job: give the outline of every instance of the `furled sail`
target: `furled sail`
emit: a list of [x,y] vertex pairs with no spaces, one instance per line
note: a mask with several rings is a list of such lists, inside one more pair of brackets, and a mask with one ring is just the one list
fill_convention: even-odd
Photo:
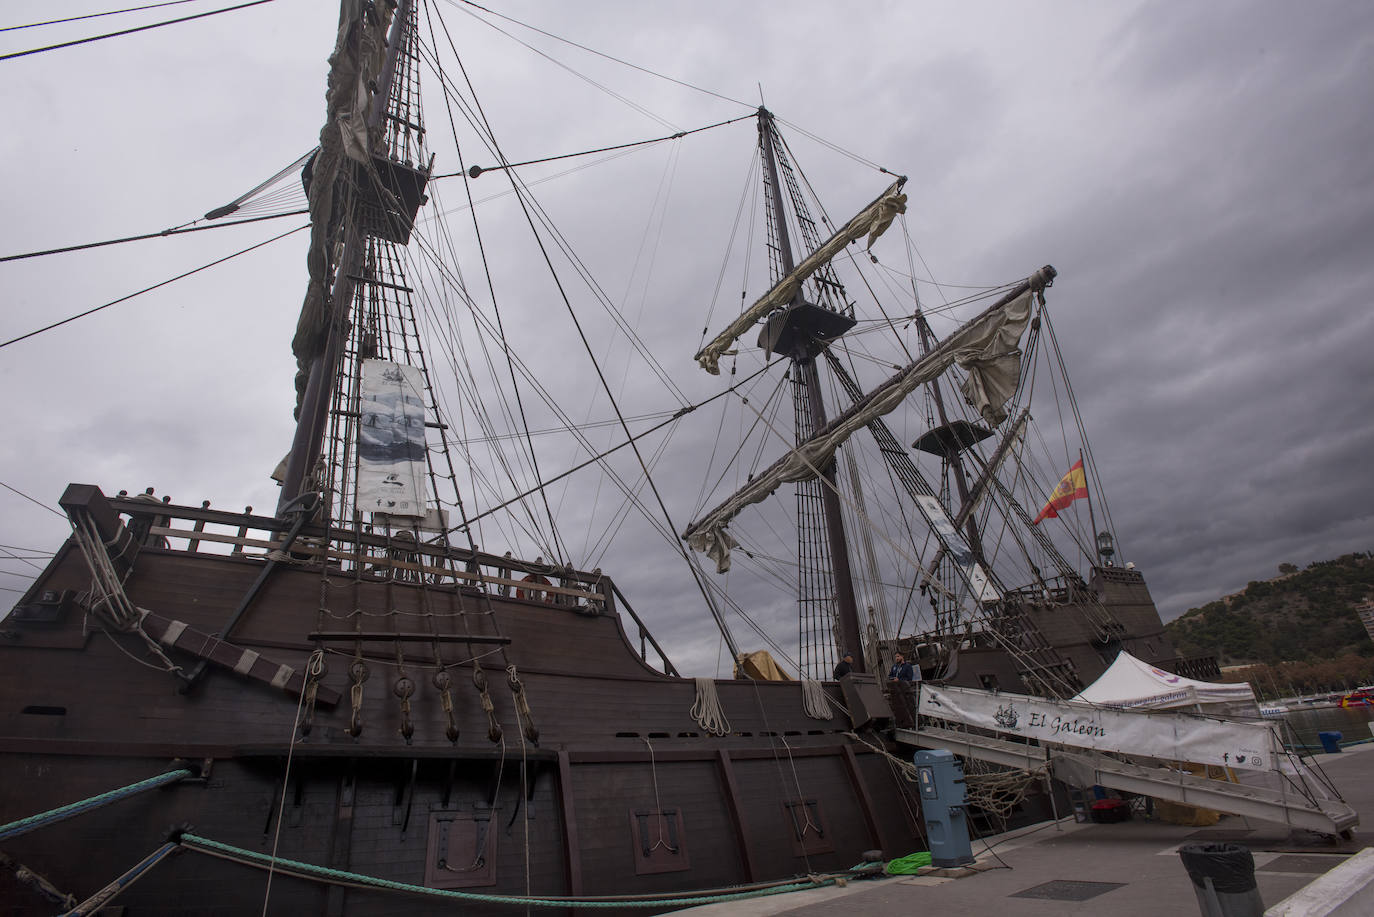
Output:
[[905,212],[907,195],[900,193],[906,178],[901,178],[892,184],[880,197],[873,201],[786,275],[697,354],[695,358],[706,371],[714,375],[719,374],[719,358],[727,350],[759,320],[773,310],[787,305],[805,280],[836,256],[845,246],[867,234],[869,247],[887,229],[898,214]]
[[[1003,406],[1015,389],[1016,373],[1011,374],[1011,387],[1002,384],[1013,360],[1019,372],[1020,355],[1017,345],[1030,317],[1034,297],[1041,294],[1057,272],[1048,265],[1017,286],[1014,290],[851,406],[805,442],[797,446],[703,518],[689,526],[683,536],[693,550],[705,553],[716,562],[717,572],[726,572],[730,565],[729,550],[736,545],[724,528],[745,507],[763,501],[782,484],[812,480],[830,461],[840,445],[869,422],[894,410],[918,386],[935,378],[956,362],[968,371],[970,383],[965,386],[966,398],[986,417],[1004,418]],[[983,378],[990,367],[994,378]]]
[[310,361],[321,351],[328,321],[329,250],[335,242],[335,195],[338,175],[346,158],[365,163],[370,161],[368,123],[373,92],[385,58],[385,37],[394,12],[395,4],[373,4],[355,0],[342,3],[336,45],[331,55],[326,98],[327,120],[321,131],[319,151],[309,166],[310,178],[307,193],[312,233],[307,258],[309,283],[292,345],[298,364],[297,393],[303,391]]

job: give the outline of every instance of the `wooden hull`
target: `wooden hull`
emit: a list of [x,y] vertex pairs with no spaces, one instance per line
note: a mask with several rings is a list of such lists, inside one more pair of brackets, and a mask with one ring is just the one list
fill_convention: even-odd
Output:
[[[267,564],[261,556],[209,553],[191,547],[143,547],[124,585],[132,604],[151,613],[145,629],[163,633],[166,656],[187,670],[206,657],[220,660],[186,693],[136,636],[105,633],[76,606],[51,621],[9,626],[0,648],[0,824],[137,782],[185,761],[202,774],[0,842],[11,859],[83,899],[151,853],[178,826],[233,847],[407,884],[487,894],[637,895],[729,886],[850,867],[876,847],[895,857],[922,848],[916,794],[885,757],[853,739],[834,684],[830,719],[809,718],[798,683],[714,682],[730,734],[712,737],[691,715],[697,684],[654,671],[631,648],[612,603],[554,605],[474,586],[403,583],[383,569],[346,572],[314,562],[279,564],[223,644],[200,636],[218,633]],[[269,880],[266,871],[185,850],[157,865],[117,899],[137,914],[260,912]],[[278,874],[271,878],[271,913],[451,913],[455,902],[324,884]],[[302,681],[287,682],[282,665],[300,673],[315,645],[306,635],[342,631],[426,633],[433,639],[332,640],[308,736],[294,728],[303,706]],[[68,544],[26,597],[90,588],[91,577],[82,554]],[[0,877],[0,914],[43,910],[43,899],[7,870]],[[503,661],[514,666],[538,732],[538,743],[526,738]],[[491,741],[471,658],[480,656],[501,740]],[[354,737],[351,666],[358,650],[367,666]],[[435,676],[435,653],[450,676],[455,742]],[[395,688],[403,674],[414,686],[408,718]],[[475,904],[463,911],[509,911],[509,907]]]

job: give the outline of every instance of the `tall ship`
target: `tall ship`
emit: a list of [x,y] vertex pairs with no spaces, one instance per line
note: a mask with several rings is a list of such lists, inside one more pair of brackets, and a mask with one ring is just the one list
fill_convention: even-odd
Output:
[[[309,213],[306,293],[292,343],[298,384],[273,407],[296,418],[295,437],[262,462],[281,487],[269,512],[173,501],[141,483],[76,481],[55,498],[72,531],[0,625],[0,913],[107,904],[132,915],[217,911],[330,914],[493,912],[600,902],[657,912],[730,895],[766,893],[842,874],[874,849],[893,857],[926,847],[909,754],[890,728],[911,713],[905,685],[887,678],[900,651],[927,681],[1063,698],[1075,695],[1124,650],[1154,666],[1206,676],[1176,659],[1140,572],[1116,560],[1116,538],[1046,306],[1057,270],[1029,265],[1025,276],[927,304],[904,216],[908,178],[867,165],[869,188],[832,220],[776,116],[763,105],[707,126],[610,141],[589,152],[549,149],[513,162],[453,44],[440,4],[343,2],[317,149],[206,219],[287,210],[299,196]],[[754,151],[718,277],[676,276],[644,300],[651,322],[676,326],[677,353],[651,354],[626,302],[611,295],[534,192],[539,167],[563,183],[638,150],[687,151],[709,133]],[[645,240],[663,232],[658,204],[639,199],[573,218],[592,237],[647,210]],[[533,274],[547,277],[539,310],[513,328],[507,293]],[[685,677],[672,662],[675,641],[697,659],[722,659],[721,677]],[[701,309],[727,276],[742,289],[738,306]],[[530,244],[513,253],[512,215]]]

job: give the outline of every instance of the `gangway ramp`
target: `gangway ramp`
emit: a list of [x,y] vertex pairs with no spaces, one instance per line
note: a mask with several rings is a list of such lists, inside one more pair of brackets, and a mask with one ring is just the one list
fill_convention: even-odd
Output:
[[896,740],[911,747],[938,749],[1008,767],[1029,770],[1049,764],[1055,778],[1074,786],[1100,786],[1169,801],[1208,808],[1240,816],[1328,834],[1344,834],[1358,824],[1358,813],[1345,802],[1300,792],[1296,787],[1276,789],[1210,779],[1185,773],[1172,768],[1129,763],[1108,755],[1080,749],[1070,751],[1056,746],[1036,745],[958,730],[923,725],[916,729],[896,729]]

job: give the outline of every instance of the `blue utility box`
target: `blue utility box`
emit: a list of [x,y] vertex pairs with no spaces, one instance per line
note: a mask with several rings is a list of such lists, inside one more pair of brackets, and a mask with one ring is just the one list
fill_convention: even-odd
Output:
[[966,811],[967,796],[962,763],[953,753],[943,749],[917,751],[914,756],[923,817],[933,866],[950,867],[973,863]]

